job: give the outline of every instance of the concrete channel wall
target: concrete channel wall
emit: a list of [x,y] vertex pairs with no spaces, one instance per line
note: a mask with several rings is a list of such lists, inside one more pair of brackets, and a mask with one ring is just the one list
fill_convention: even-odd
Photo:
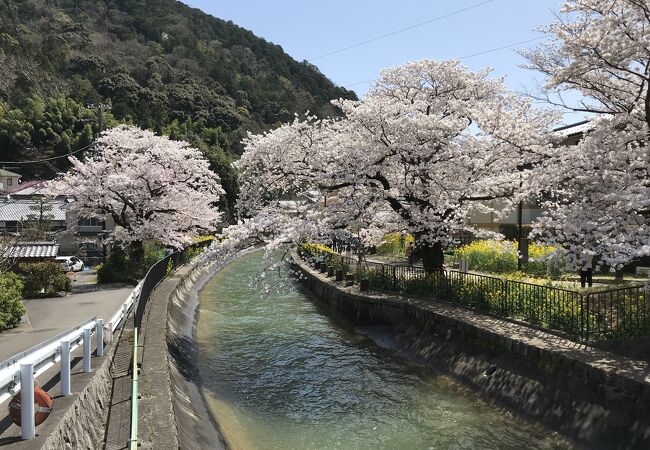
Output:
[[201,383],[196,361],[197,349],[195,338],[195,327],[199,304],[198,293],[215,274],[231,261],[256,250],[252,248],[241,252],[226,260],[211,263],[201,260],[196,263],[181,267],[174,274],[163,281],[154,291],[147,307],[143,324],[143,356],[140,379],[141,386],[140,417],[141,429],[139,434],[142,447],[160,449],[223,449],[229,447],[218,426],[207,410],[201,389]]
[[535,329],[457,307],[444,301],[436,302],[400,296],[396,294],[362,293],[355,287],[344,287],[310,267],[293,252],[294,267],[303,274],[303,283],[318,300],[359,325],[386,325],[403,353],[453,377],[501,407],[527,418],[541,422],[584,444],[589,448],[626,449],[650,449],[650,371],[647,362],[631,360]]

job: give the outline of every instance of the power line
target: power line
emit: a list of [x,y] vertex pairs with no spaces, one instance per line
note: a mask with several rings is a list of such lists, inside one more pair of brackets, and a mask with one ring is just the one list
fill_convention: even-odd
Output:
[[[499,47],[494,48],[487,50],[463,56],[454,59],[461,60],[498,51],[511,48],[520,45],[532,42],[538,41],[545,38],[547,36],[539,36],[537,37],[522,41]],[[350,88],[356,86],[365,84],[377,81],[377,79],[373,79],[342,86],[345,88]]]
[[373,42],[416,28],[450,17],[495,1],[496,0],[486,0],[479,3],[457,10],[451,12],[441,16],[410,26],[388,33],[363,41],[351,45],[346,47],[335,50],[331,52],[320,55],[313,58],[309,59],[310,62],[336,54]]
[[[20,147],[22,148],[24,153],[31,155],[36,155],[37,153],[36,149],[32,148],[33,147],[28,148],[13,135],[9,135],[9,138],[13,141]],[[4,102],[0,100],[0,104],[8,117],[12,120],[18,125],[21,126],[20,122],[14,117],[12,113],[7,107]],[[57,168],[53,166],[53,165],[46,161],[46,165],[53,171],[56,172]],[[2,164],[13,164],[14,162],[4,163]]]
[[17,164],[15,165],[25,164],[40,163],[68,157],[78,153],[85,150],[89,148],[95,144],[95,141],[93,143],[69,153],[65,155],[61,155],[37,160],[23,161],[0,161],[0,164]]
[[[0,164],[30,164],[46,162],[59,159],[66,158],[89,148],[96,143],[94,141],[86,146],[64,155],[63,155],[35,160],[25,161],[0,161]],[[87,109],[97,109],[99,117],[98,119],[100,126],[100,130],[103,131],[103,119],[101,115],[104,109],[111,109],[110,105],[99,104],[99,105],[90,104]],[[8,136],[27,153],[36,154],[36,149],[32,147],[27,147],[12,135]],[[2,101],[0,101],[0,104],[6,113],[16,124],[21,125]],[[56,171],[55,167],[49,165],[50,169]]]
[[515,46],[524,44],[540,40],[545,38],[547,36],[539,36],[537,37],[503,46],[475,53],[457,58],[460,59],[465,59],[485,54],[505,49],[511,48]]

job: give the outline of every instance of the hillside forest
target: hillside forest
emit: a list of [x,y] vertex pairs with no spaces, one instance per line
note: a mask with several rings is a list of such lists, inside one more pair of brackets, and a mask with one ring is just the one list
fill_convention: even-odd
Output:
[[[173,0],[0,0],[0,161],[33,161],[69,154],[87,147],[101,130],[121,123],[134,124],[177,139],[185,139],[200,149],[220,176],[227,194],[221,205],[231,213],[238,187],[236,174],[231,163],[242,153],[241,141],[248,131],[256,133],[273,128],[297,115],[308,112],[323,117],[339,114],[328,101],[339,98],[356,99],[355,93],[335,85],[307,61],[294,61],[283,49],[230,22],[221,20]],[[36,164],[19,165],[23,179],[49,179],[68,168],[67,157]]]

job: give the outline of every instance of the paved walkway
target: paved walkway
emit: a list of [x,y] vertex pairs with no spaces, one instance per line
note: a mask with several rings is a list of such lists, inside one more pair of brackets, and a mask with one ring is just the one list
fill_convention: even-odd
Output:
[[45,340],[69,329],[94,316],[108,321],[127,297],[134,287],[122,285],[94,285],[94,274],[89,273],[78,274],[78,279],[73,284],[73,293],[63,297],[24,300],[26,315],[23,319],[23,323],[17,328],[0,333],[0,362]]

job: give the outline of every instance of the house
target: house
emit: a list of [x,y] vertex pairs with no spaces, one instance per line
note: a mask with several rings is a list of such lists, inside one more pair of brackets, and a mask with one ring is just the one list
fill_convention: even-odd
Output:
[[303,192],[293,191],[283,195],[278,201],[278,207],[288,213],[296,213],[301,205],[317,203],[322,194],[317,190],[308,190]]
[[18,189],[21,176],[20,174],[14,173],[4,169],[0,169],[0,193],[11,193]]
[[0,199],[0,232],[19,233],[25,228],[30,220],[47,220],[49,223],[49,231],[55,232],[67,229],[66,218],[65,201],[55,200],[16,200],[9,198]]
[[28,234],[35,223],[45,224],[45,234],[48,239],[55,239],[57,246],[57,251],[64,255],[77,255],[88,260],[88,264],[95,264],[101,261],[105,252],[103,241],[106,233],[114,230],[115,226],[112,219],[98,217],[81,219],[75,224],[71,223],[72,219],[67,211],[74,200],[71,196],[61,195],[54,196],[48,188],[45,181],[27,181],[19,185],[15,190],[0,197],[0,233],[23,234]]
[[554,131],[558,140],[558,146],[570,146],[577,145],[584,135],[593,129],[593,126],[589,120],[585,120],[579,122],[563,126],[555,129]]

